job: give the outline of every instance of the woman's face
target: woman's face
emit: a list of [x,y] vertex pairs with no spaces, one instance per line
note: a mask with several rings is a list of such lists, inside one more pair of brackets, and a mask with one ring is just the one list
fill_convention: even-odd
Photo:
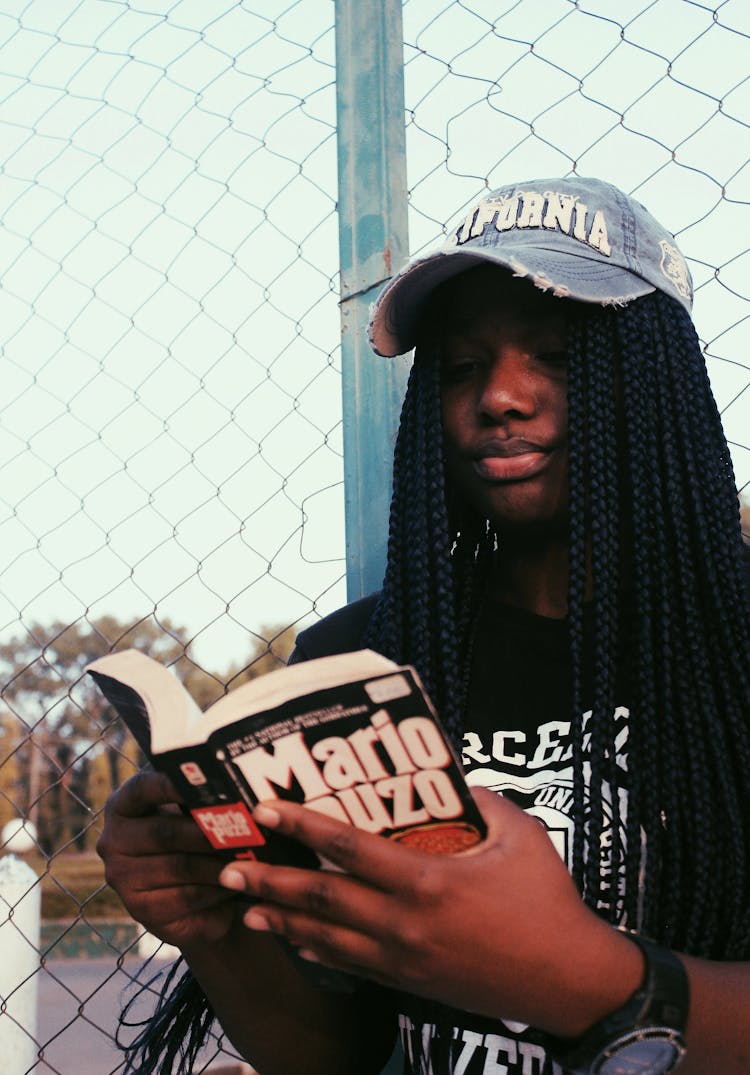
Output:
[[444,285],[439,296],[438,348],[440,353],[442,416],[448,473],[461,494],[476,511],[489,518],[499,532],[530,528],[537,532],[559,533],[567,523],[568,481],[566,310],[570,304],[501,269],[487,266],[469,270]]

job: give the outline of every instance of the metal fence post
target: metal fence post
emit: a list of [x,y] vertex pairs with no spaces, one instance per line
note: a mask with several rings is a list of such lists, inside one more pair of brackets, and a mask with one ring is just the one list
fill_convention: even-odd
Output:
[[0,993],[2,1008],[0,1014],[0,1053],[3,1075],[24,1075],[35,1067],[38,1051],[36,1039],[40,928],[40,887],[38,878],[30,866],[12,854],[6,854],[0,861]]
[[[380,588],[386,558],[392,453],[400,405],[408,374],[407,359],[374,359],[365,336],[370,306],[382,285],[408,256],[403,47],[401,0],[370,4],[355,0],[336,0],[336,43],[339,243],[340,248],[342,376],[346,533],[347,593],[349,601]],[[397,1049],[382,1075],[397,1075],[403,1066]]]
[[338,145],[338,194],[342,332],[344,453],[346,528],[347,592],[350,601],[381,586],[386,554],[392,454],[399,409],[408,373],[407,359],[374,359],[365,336],[369,307],[384,282],[398,269],[408,254],[403,51],[401,0],[370,4],[355,0],[336,0],[336,50]]

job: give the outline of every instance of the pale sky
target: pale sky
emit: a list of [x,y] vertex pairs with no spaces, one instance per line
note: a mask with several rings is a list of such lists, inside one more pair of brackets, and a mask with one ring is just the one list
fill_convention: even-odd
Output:
[[[0,628],[5,636],[35,619],[72,621],[83,615],[169,616],[194,634],[198,658],[217,671],[247,652],[249,632],[267,624],[304,621],[344,603],[333,3],[125,0],[0,0],[0,212],[0,331],[4,390],[0,407]],[[749,155],[750,82],[747,71],[750,7],[742,0],[709,5],[688,0],[453,0],[409,0],[404,4],[410,245],[415,254],[432,246],[482,191],[510,180],[577,172],[598,175],[636,194],[677,236],[697,283],[695,315],[742,486],[750,483]]]

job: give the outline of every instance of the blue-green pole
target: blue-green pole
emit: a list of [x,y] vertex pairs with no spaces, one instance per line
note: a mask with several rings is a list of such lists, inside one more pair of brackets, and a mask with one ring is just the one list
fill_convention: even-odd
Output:
[[386,554],[392,454],[399,411],[408,373],[408,360],[379,358],[371,353],[366,334],[369,308],[384,282],[402,265],[408,254],[403,45],[401,0],[336,0],[338,183],[343,385],[343,433],[346,521],[347,595],[350,601],[381,587]]
[[[371,352],[366,336],[369,308],[385,281],[400,267],[408,255],[403,44],[401,0],[336,0],[336,42],[339,234],[340,255],[343,428],[346,529],[347,596],[350,601],[381,587],[386,556],[393,445],[408,369],[408,360],[379,358]],[[403,1064],[398,1048],[381,1075],[399,1075]]]

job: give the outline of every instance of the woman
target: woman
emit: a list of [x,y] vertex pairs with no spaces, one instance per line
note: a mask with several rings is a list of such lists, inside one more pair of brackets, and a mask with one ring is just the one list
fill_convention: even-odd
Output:
[[[113,796],[101,845],[109,877],[136,918],[182,949],[192,971],[145,1033],[145,1071],[158,1071],[156,1038],[175,1042],[205,993],[234,1043],[261,1072],[379,1072],[399,1026],[409,1072],[546,1073],[554,1070],[668,1072],[744,1072],[750,1063],[745,1031],[750,1015],[750,599],[731,462],[690,317],[691,279],[672,237],[639,205],[610,185],[575,177],[528,182],[493,192],[463,220],[440,252],[415,263],[389,282],[373,312],[370,341],[381,355],[417,349],[396,449],[388,565],[382,593],[341,611],[299,636],[295,660],[364,644],[416,665],[459,748],[490,832],[482,846],[450,858],[416,853],[286,804],[261,805],[257,820],[302,839],[345,871],[319,874],[243,863],[219,871],[190,822],[159,812],[176,797],[161,777],[145,774]],[[321,963],[353,973],[359,985],[343,996],[316,988],[274,936],[287,940],[307,964]],[[230,895],[238,890],[257,901],[242,922]]]

